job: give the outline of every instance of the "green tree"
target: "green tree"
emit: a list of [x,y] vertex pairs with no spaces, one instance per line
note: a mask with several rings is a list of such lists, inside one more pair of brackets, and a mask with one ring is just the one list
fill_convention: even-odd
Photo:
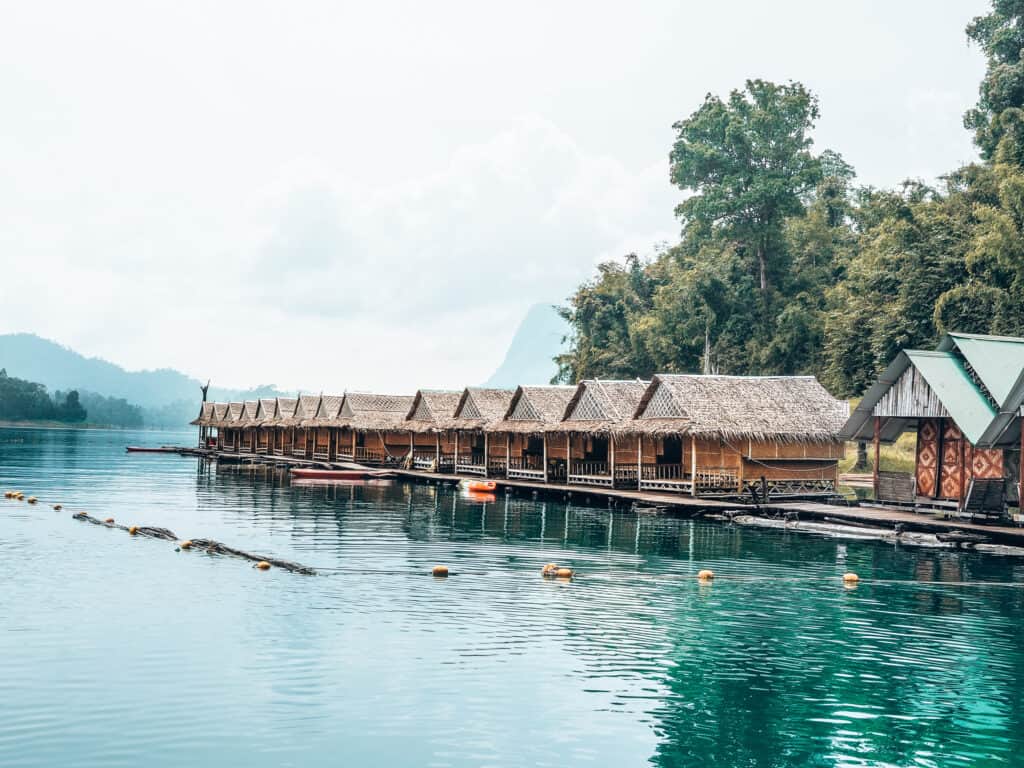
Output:
[[734,240],[750,258],[762,296],[766,298],[770,282],[783,268],[782,226],[787,217],[802,214],[805,198],[823,178],[822,161],[811,152],[810,131],[819,115],[817,99],[800,83],[781,85],[762,80],[748,80],[744,90],[734,90],[726,101],[710,93],[700,108],[689,117],[673,125],[678,134],[670,154],[670,180],[682,189],[694,193],[675,209],[687,228],[697,226],[701,232],[720,230],[725,237]]
[[979,46],[987,57],[987,70],[979,88],[979,99],[975,107],[964,115],[964,126],[975,132],[975,141],[986,159],[992,159],[1010,120],[1019,119],[1021,110],[1024,106],[1024,61],[1021,54],[1024,49],[1024,0],[993,0],[991,12],[975,18],[966,29],[968,38]]

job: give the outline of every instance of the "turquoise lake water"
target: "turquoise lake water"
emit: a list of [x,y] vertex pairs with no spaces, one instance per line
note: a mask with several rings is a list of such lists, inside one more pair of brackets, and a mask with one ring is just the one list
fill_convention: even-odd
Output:
[[[178,456],[125,454],[125,444],[193,443],[194,432],[180,434],[0,429],[0,487],[38,495],[45,506],[0,500],[0,766],[887,766],[1022,765],[1024,759],[1024,559],[853,542],[610,511],[606,507],[502,496],[487,504],[432,485],[292,486],[280,472],[212,466]],[[79,510],[125,523],[168,527],[182,538],[204,537],[321,568],[319,577],[256,569],[241,559],[204,554],[70,519]],[[538,571],[549,560],[578,569],[574,582],[545,581]],[[842,572],[856,571],[866,581],[851,591],[838,582]],[[445,581],[428,575],[433,564],[446,563],[454,574]],[[715,583],[701,587],[694,576],[703,567],[717,572]]]

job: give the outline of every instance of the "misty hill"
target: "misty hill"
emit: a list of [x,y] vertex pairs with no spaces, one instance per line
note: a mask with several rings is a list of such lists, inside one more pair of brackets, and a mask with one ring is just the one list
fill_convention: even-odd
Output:
[[[196,415],[201,397],[200,381],[173,369],[129,371],[99,358],[88,358],[68,348],[33,334],[0,334],[0,367],[6,368],[9,375],[43,384],[51,391],[78,390],[124,400],[143,409],[145,426],[182,426]],[[210,388],[209,398],[224,400],[275,396],[279,394],[273,386],[263,386],[245,391]]]
[[530,308],[513,337],[504,360],[483,386],[512,387],[522,384],[548,384],[557,372],[557,366],[552,359],[562,351],[562,340],[568,331],[568,326],[551,305],[537,304]]

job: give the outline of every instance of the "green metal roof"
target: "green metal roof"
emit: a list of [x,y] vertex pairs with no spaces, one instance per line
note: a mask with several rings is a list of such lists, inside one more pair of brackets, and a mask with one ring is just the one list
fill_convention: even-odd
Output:
[[[933,390],[957,425],[972,444],[977,443],[997,414],[988,400],[971,378],[958,358],[951,352],[940,352],[905,350],[907,356]],[[1015,375],[1011,385],[1017,380]]]
[[1024,370],[1024,339],[1017,338],[954,333],[948,335],[1000,406],[1008,406],[1007,399]]

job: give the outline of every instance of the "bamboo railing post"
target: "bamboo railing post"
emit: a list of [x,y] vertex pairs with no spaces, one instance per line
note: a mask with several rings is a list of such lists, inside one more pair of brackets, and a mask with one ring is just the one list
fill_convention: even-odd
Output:
[[[543,473],[543,480],[545,484],[548,482],[548,471],[547,448],[547,435],[545,432],[542,436],[542,451]],[[1024,437],[1022,437],[1022,445],[1024,445]],[[1024,458],[1022,458],[1022,464],[1024,464]]]
[[441,446],[440,433],[435,433],[435,444],[436,450],[435,467],[435,471],[440,472],[441,464],[440,465],[441,451]]
[[454,448],[453,467],[453,473],[457,475],[459,467],[459,430],[456,429],[455,432]]

